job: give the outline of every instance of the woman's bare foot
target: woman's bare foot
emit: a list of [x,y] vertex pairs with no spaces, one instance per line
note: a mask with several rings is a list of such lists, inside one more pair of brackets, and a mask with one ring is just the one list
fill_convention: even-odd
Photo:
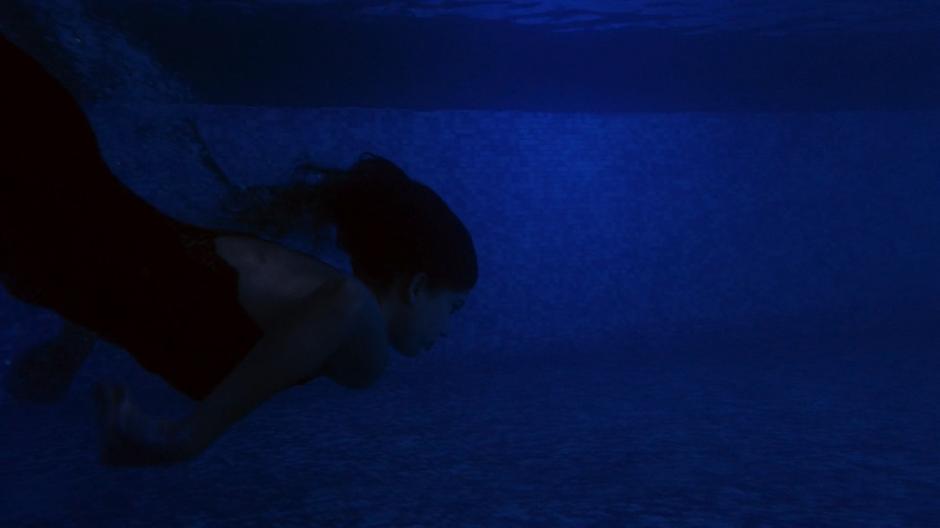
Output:
[[60,334],[55,338],[28,349],[15,358],[4,378],[3,385],[7,393],[17,399],[30,402],[47,404],[59,402],[66,396],[75,375],[94,348],[96,340],[95,334],[79,326],[66,322]]

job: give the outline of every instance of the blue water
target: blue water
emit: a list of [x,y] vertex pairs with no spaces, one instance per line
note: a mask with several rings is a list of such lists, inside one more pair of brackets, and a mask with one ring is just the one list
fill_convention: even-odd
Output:
[[[104,157],[121,181],[169,215],[203,225],[236,228],[218,210],[222,187],[199,153],[204,146],[237,185],[284,183],[300,158],[346,167],[365,150],[383,155],[438,192],[471,230],[480,260],[480,281],[439,346],[415,360],[395,355],[384,378],[365,392],[345,389],[324,380],[280,394],[238,423],[196,461],[171,468],[112,469],[101,465],[90,388],[98,380],[121,380],[141,407],[155,415],[180,416],[194,405],[109,342],[99,342],[62,402],[41,406],[0,394],[0,526],[377,526],[933,527],[940,525],[940,258],[936,236],[940,227],[940,53],[938,8],[911,3],[845,2],[830,8],[809,2],[728,4],[713,10],[683,3],[563,2],[343,2],[210,2],[10,1],[0,8],[0,28],[55,73],[80,99],[94,125]],[[54,313],[21,303],[0,290],[0,373],[23,351],[56,335],[63,322]],[[344,254],[295,233],[279,241],[350,270]]]

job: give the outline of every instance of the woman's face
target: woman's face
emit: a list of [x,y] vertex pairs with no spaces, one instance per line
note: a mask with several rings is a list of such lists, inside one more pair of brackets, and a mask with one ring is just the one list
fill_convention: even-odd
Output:
[[415,275],[406,292],[399,297],[401,301],[391,327],[390,343],[403,355],[413,357],[431,348],[438,338],[447,336],[451,316],[462,307],[469,292],[457,292],[449,290],[431,291],[427,286],[427,276],[422,273]]

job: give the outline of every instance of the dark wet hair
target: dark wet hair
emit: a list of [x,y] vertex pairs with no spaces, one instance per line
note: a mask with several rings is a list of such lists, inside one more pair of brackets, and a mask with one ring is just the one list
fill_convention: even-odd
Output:
[[[294,182],[285,185],[250,187],[242,191],[247,197],[247,204],[230,211],[238,223],[260,229],[270,235],[279,236],[299,228],[308,228],[316,239],[330,226],[335,226],[338,246],[350,256],[354,275],[375,290],[385,294],[399,275],[410,276],[422,271],[428,275],[430,288],[435,291],[446,289],[461,292],[472,290],[478,279],[477,257],[470,233],[442,199],[429,187],[410,178],[391,161],[371,153],[364,153],[349,170],[324,167],[310,163],[298,164],[293,171]],[[310,174],[322,174],[320,180],[312,183],[301,178]]]

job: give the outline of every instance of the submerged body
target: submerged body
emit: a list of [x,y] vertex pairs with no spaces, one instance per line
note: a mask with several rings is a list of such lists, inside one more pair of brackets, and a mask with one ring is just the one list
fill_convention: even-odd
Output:
[[[0,44],[10,82],[3,85],[5,157],[9,160],[0,191],[0,279],[11,294],[23,301],[57,311],[68,320],[129,351],[140,364],[194,400],[204,400],[282,316],[325,283],[337,279],[356,280],[317,260],[246,234],[208,229],[172,219],[141,199],[117,179],[101,157],[92,128],[77,102],[33,59],[5,40]],[[300,384],[320,374],[312,371],[297,378]],[[356,383],[337,375],[340,382]],[[339,354],[332,361],[342,364]]]
[[12,295],[27,303],[54,310],[71,323],[126,349],[139,363],[200,404],[193,414],[167,428],[185,440],[155,447],[143,441],[146,420],[130,412],[122,391],[98,391],[103,398],[107,442],[131,448],[130,464],[152,460],[177,461],[197,455],[235,421],[278,392],[322,376],[356,389],[373,384],[386,368],[389,346],[412,357],[446,333],[448,317],[463,304],[466,293],[431,289],[426,273],[399,276],[389,290],[374,288],[317,259],[245,233],[209,229],[172,219],[141,199],[116,178],[99,154],[96,137],[81,108],[68,92],[33,59],[2,38],[0,49],[10,82],[3,84],[6,171],[0,187],[0,281]]

